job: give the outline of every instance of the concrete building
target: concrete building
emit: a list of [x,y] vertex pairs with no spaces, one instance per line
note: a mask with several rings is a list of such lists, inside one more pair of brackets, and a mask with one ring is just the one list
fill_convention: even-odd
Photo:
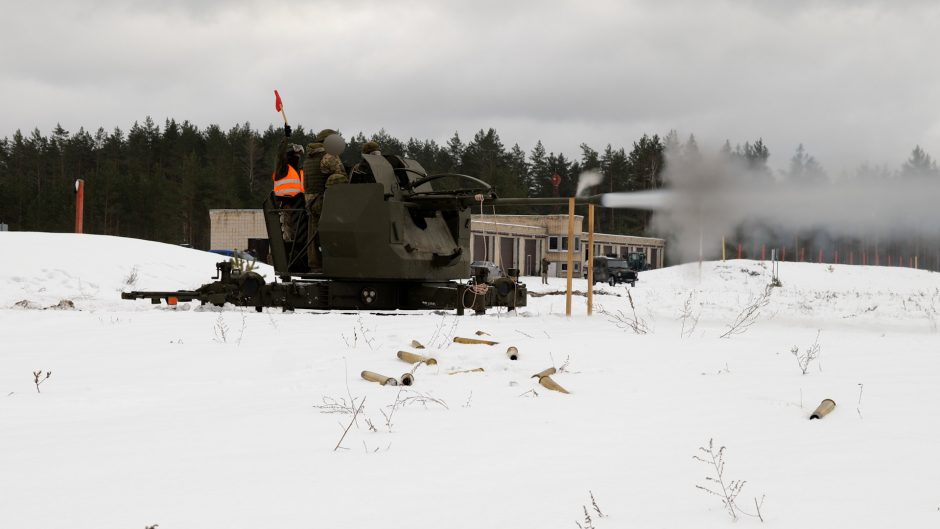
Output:
[[[566,214],[553,215],[473,215],[471,229],[472,234],[471,255],[472,260],[484,260],[497,262],[505,268],[519,268],[523,275],[539,275],[543,255],[549,262],[548,275],[554,277],[567,276],[568,218]],[[648,261],[654,269],[663,267],[664,239],[600,233],[594,233],[595,256],[612,255],[623,257],[632,252],[645,253]],[[583,217],[577,214],[574,218],[574,275],[580,278],[583,264],[587,259],[587,232],[583,230]]]
[[[523,275],[539,275],[543,255],[549,262],[548,274],[553,277],[562,277],[567,274],[568,218],[566,214],[553,215],[472,215],[471,228],[471,259],[497,262],[504,268],[518,268]],[[261,209],[217,209],[210,211],[210,249],[227,250],[249,248],[249,239],[268,239]],[[595,256],[612,255],[624,257],[631,252],[646,253],[648,263],[654,268],[662,267],[665,240],[661,239],[610,234],[595,233]],[[575,275],[580,277],[587,254],[586,242],[588,234],[583,230],[583,217],[576,214],[574,221]]]
[[248,239],[267,239],[268,237],[261,209],[214,209],[209,211],[210,221],[210,249],[217,250],[248,250]]

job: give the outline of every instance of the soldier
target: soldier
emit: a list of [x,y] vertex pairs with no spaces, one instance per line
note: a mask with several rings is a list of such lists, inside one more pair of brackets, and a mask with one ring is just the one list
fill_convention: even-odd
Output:
[[323,142],[327,137],[337,133],[331,129],[324,129],[316,135],[314,141],[307,145],[306,156],[304,163],[304,170],[306,178],[306,191],[308,195],[315,196],[324,192],[325,188],[325,179],[321,177],[320,166],[323,157],[326,152]]
[[378,143],[374,141],[369,141],[362,145],[362,154],[380,155],[382,154]]
[[272,174],[273,190],[276,205],[281,209],[288,210],[280,212],[282,232],[285,241],[303,240],[301,215],[292,210],[303,210],[304,204],[304,172],[301,165],[302,156],[304,152],[303,147],[289,142],[292,131],[290,126],[285,124],[284,131],[285,136],[279,146],[278,151],[275,170]]
[[[371,167],[363,161],[359,161],[352,169],[350,173],[350,182],[355,183],[365,183],[374,182],[374,177],[372,174]],[[361,151],[363,155],[382,155],[378,142],[373,141],[368,141],[362,145]]]
[[339,157],[345,148],[345,140],[337,133],[331,129],[324,129],[315,137],[315,141],[308,146],[313,148],[308,154],[304,167],[313,173],[309,176],[310,186],[308,192],[307,202],[309,215],[308,219],[308,233],[311,240],[308,249],[308,266],[311,272],[317,273],[322,271],[322,257],[320,249],[319,226],[319,220],[322,213],[324,194],[327,188],[340,183],[348,183],[346,171]]
[[543,256],[541,263],[541,276],[542,284],[548,284],[548,272],[549,262],[547,258]]

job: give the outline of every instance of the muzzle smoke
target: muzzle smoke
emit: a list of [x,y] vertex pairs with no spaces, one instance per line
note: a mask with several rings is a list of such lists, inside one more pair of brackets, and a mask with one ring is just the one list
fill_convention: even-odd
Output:
[[[809,235],[829,241],[839,238],[850,238],[870,241],[907,240],[940,237],[940,180],[926,177],[824,180],[805,182],[778,181],[766,172],[751,171],[734,160],[711,158],[694,161],[667,160],[664,177],[669,190],[605,194],[602,204],[607,207],[655,210],[650,228],[654,234],[671,238],[668,250],[672,263],[698,260],[700,238],[704,239],[707,248],[720,248],[720,238],[751,243],[773,243],[788,237]],[[713,252],[706,252],[705,258],[715,257]]]

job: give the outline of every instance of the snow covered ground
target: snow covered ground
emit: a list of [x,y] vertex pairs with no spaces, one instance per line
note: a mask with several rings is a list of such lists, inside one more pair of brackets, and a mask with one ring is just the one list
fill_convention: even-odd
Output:
[[[940,430],[940,343],[937,332],[940,274],[900,268],[781,263],[779,287],[762,306],[759,297],[770,280],[769,266],[746,260],[687,265],[644,273],[632,292],[635,314],[624,286],[598,288],[595,316],[585,316],[585,298],[575,297],[573,318],[564,317],[564,295],[531,296],[524,311],[460,317],[437,313],[314,313],[156,306],[118,299],[121,290],[194,288],[209,280],[220,257],[163,244],[112,237],[0,232],[0,528],[259,527],[521,528],[586,526],[585,507],[595,528],[729,527],[733,522],[720,499],[695,487],[716,487],[714,469],[694,458],[710,440],[725,448],[724,479],[747,481],[736,503],[751,514],[757,497],[767,527],[940,527],[940,460],[935,443]],[[396,377],[412,369],[395,356],[418,339],[439,364],[417,367],[412,388],[381,387],[358,377],[364,369]],[[755,321],[730,338],[720,338],[743,309],[758,302]],[[560,370],[553,378],[571,394],[547,391],[531,375],[553,365]],[[563,290],[564,280],[524,279],[533,293]],[[453,344],[453,336],[476,337],[476,330],[488,333],[498,346]],[[819,353],[804,374],[792,349],[803,355],[818,339]],[[822,421],[807,418],[825,397],[838,404]],[[336,409],[354,402],[363,409],[335,451],[352,416]],[[33,371],[53,372],[36,390]],[[71,299],[76,310],[42,309]],[[737,525],[761,526],[760,520],[741,515]],[[504,354],[510,344],[521,352],[515,363]],[[591,491],[604,518],[592,507]]]

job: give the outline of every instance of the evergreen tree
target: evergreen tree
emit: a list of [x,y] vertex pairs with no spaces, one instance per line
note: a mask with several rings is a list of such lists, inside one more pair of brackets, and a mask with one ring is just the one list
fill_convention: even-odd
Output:
[[905,178],[914,178],[937,177],[939,174],[936,162],[917,144],[913,150],[909,158],[902,167],[900,175]]
[[457,172],[462,165],[464,152],[466,147],[461,140],[456,130],[453,136],[447,143],[446,150],[446,159],[449,164],[447,171],[450,172]]
[[786,174],[787,178],[796,183],[812,183],[821,181],[825,178],[825,174],[820,164],[811,156],[806,153],[802,143],[798,145],[794,155],[791,159],[789,168]]

